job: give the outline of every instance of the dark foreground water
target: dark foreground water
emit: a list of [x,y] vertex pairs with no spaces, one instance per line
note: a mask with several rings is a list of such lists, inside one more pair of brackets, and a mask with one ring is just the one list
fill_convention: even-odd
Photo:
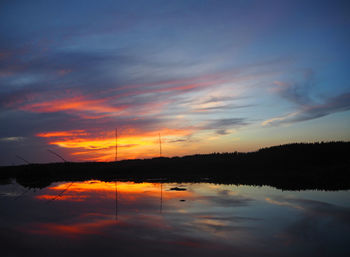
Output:
[[268,187],[235,186],[208,184],[210,183],[189,184],[114,182],[86,181],[57,183],[38,191],[28,190],[15,183],[6,185],[0,185],[0,256],[163,256],[279,256],[350,256],[350,191],[329,192],[315,191],[283,191]]

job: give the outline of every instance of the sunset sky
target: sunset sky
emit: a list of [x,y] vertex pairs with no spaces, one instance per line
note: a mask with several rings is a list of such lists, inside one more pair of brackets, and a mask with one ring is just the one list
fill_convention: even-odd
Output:
[[193,1],[189,0],[165,1],[131,1],[25,1],[5,0],[0,2],[0,165],[24,164],[16,154],[31,162],[59,162],[58,158],[46,150],[53,150],[69,161],[113,161],[115,153],[115,128],[118,128],[118,159],[147,158],[159,156],[158,134],[161,133],[163,156],[180,156],[198,153],[252,151],[262,147],[285,143],[339,140],[350,140],[350,84],[349,80],[350,54],[350,5],[348,1]]

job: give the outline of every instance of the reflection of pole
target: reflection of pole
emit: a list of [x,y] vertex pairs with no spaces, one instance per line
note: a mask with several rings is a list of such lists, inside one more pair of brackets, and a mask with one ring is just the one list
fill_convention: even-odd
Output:
[[161,190],[160,199],[160,213],[162,213],[162,183],[160,183],[161,188],[160,192]]
[[162,152],[161,143],[161,137],[159,132],[159,140],[160,154],[160,158],[162,156]]
[[116,202],[115,217],[116,221],[118,221],[118,196],[117,183],[117,179],[115,182],[115,196]]
[[57,199],[63,195],[74,183],[75,182],[71,182],[63,191],[60,192],[62,193],[60,193],[53,198],[48,200],[47,203],[49,203]]
[[117,161],[118,154],[117,156],[118,152],[118,132],[116,127],[115,134],[115,138],[116,142],[114,143],[116,143],[115,150],[115,161]]

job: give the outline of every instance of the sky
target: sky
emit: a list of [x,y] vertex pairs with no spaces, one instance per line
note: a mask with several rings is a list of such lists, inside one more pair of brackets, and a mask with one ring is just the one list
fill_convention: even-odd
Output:
[[24,164],[20,157],[31,163],[56,162],[62,161],[48,150],[54,151],[69,161],[115,161],[115,129],[118,128],[118,160],[159,157],[159,134],[162,142],[162,156],[181,156],[199,153],[253,151],[263,147],[287,143],[343,140],[350,141],[350,86],[348,77],[350,60],[350,4],[346,1],[196,1],[190,0],[164,1],[87,1],[28,1],[2,0],[0,4],[0,165],[13,165]]

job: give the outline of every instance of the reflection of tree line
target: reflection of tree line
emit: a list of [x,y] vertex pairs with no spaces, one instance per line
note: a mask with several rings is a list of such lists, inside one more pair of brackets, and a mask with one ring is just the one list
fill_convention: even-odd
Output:
[[16,178],[18,182],[26,186],[39,187],[44,187],[55,181],[97,179],[111,182],[117,174],[119,179],[138,181],[149,179],[163,178],[170,182],[184,182],[188,181],[199,182],[206,178],[208,182],[260,185],[269,185],[284,189],[305,189],[309,188],[326,189],[350,189],[350,184],[348,172],[350,164],[350,159],[347,155],[350,151],[350,142],[329,142],[327,143],[313,143],[309,144],[301,143],[283,145],[260,149],[258,152],[242,153],[237,152],[227,153],[200,154],[182,157],[148,159],[144,160],[129,160],[106,163],[66,163],[34,164],[10,167],[1,167],[0,172],[0,177],[4,179],[11,177]]

